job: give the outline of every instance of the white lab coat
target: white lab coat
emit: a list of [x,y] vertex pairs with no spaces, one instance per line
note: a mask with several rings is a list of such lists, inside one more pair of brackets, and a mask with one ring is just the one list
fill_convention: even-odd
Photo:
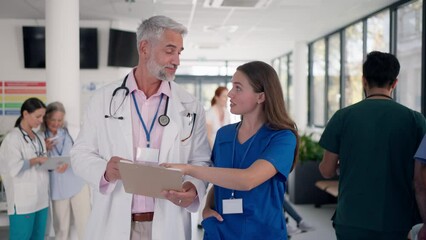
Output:
[[[124,240],[130,238],[131,226],[131,213],[132,195],[125,192],[121,181],[117,181],[114,189],[111,194],[105,195],[99,192],[99,185],[106,168],[108,160],[114,155],[128,159],[133,159],[132,127],[131,116],[130,94],[124,98],[125,91],[118,91],[113,99],[111,110],[113,114],[124,97],[123,106],[117,110],[116,116],[123,116],[123,120],[108,118],[104,117],[109,114],[110,102],[113,90],[121,85],[121,81],[109,85],[97,91],[92,98],[86,111],[83,125],[71,153],[71,161],[74,172],[88,182],[94,190],[92,211],[86,231],[85,240]],[[205,114],[202,107],[193,96],[188,93],[175,83],[171,81],[171,94],[167,114],[171,121],[164,129],[159,156],[159,163],[169,162],[178,163],[188,163],[196,165],[210,165],[210,148],[207,140],[205,124]],[[155,199],[155,205],[152,234],[152,240],[191,240],[191,217],[190,212],[198,211],[199,203],[198,199],[186,209],[177,206],[167,200],[161,199]],[[186,176],[185,180],[190,181],[196,186],[199,200],[205,195],[206,183],[197,179]],[[184,142],[180,141],[190,135],[192,127],[188,114],[196,114],[193,132],[190,138]]]
[[[36,157],[37,157],[35,150],[31,142],[29,137],[26,137],[27,141],[25,141],[22,133],[18,127],[14,127],[5,137],[0,148],[0,171],[2,180],[6,191],[7,205],[7,211],[10,216],[15,213],[14,207],[16,207],[16,214],[23,214],[32,213],[48,207],[49,201],[48,186],[49,188],[49,177],[47,171],[39,169],[35,166],[22,170],[24,162]],[[38,136],[45,152],[46,149],[43,136]],[[36,138],[35,146],[39,144]]]

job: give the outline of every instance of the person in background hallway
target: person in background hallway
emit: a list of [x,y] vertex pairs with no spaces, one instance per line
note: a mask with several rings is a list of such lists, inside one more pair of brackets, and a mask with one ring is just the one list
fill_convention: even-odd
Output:
[[337,111],[326,126],[319,143],[325,150],[319,169],[324,177],[330,178],[336,175],[336,169],[340,169],[339,184],[339,193],[337,207],[333,220],[338,240],[359,239],[368,239],[405,240],[409,231],[414,224],[413,220],[417,210],[413,185],[414,175],[414,162],[413,157],[426,131],[426,124],[423,115],[404,106],[394,101],[391,96],[396,86],[400,67],[399,61],[392,54],[373,51],[367,55],[366,60],[363,65],[363,74],[362,81],[366,98],[355,104]]
[[289,201],[287,201],[284,197],[283,204],[283,208],[286,213],[292,218],[296,221],[297,227],[297,229],[288,223],[287,224],[287,231],[289,236],[290,236],[295,233],[298,232],[298,229],[303,232],[316,230],[315,229],[315,228],[309,224],[309,223],[302,219],[302,218],[293,207]]
[[[52,201],[53,217],[53,224],[55,232],[55,240],[66,240],[70,237],[69,233],[71,222],[71,214],[73,216],[79,239],[83,239],[84,232],[91,209],[90,204],[91,201],[89,188],[82,179],[74,174],[72,168],[66,164],[62,164],[61,171],[52,171],[49,173],[50,177],[50,193]],[[46,113],[44,117],[44,125],[42,129],[45,139],[48,156],[69,156],[70,151],[73,144],[73,140],[65,126],[64,118],[65,116],[65,109],[62,103],[58,102],[53,102],[48,105],[46,109]]]
[[42,124],[45,111],[45,104],[40,100],[36,98],[30,98],[24,101],[20,111],[20,115],[15,124],[15,127],[7,134],[0,147],[0,174],[6,191],[7,205],[7,212],[9,216],[9,236],[10,240],[43,240],[45,235],[46,223],[48,214],[49,196],[48,191],[49,181],[48,172],[37,168],[40,164],[44,163],[47,159],[45,151],[46,147],[42,137],[31,129],[37,128]]
[[[219,86],[215,91],[213,97],[211,101],[211,107],[206,113],[206,119],[207,135],[209,143],[212,148],[216,137],[217,130],[225,125],[230,124],[230,114],[226,106],[227,102],[227,98],[228,90],[225,86]],[[198,226],[201,227],[202,216],[202,212],[200,209],[198,217]],[[204,198],[200,207],[201,210],[205,207],[206,198]],[[211,189],[212,185],[213,184],[209,184],[207,191]]]
[[219,86],[215,91],[215,93],[211,101],[211,108],[206,112],[206,116],[207,134],[210,146],[213,146],[216,135],[218,129],[225,125],[230,124],[230,114],[226,107],[228,90],[225,86]]
[[418,230],[417,240],[426,240],[426,224],[425,226],[426,220],[426,135],[425,135],[416,153],[414,158],[416,159],[415,164],[415,186],[417,203],[419,208],[420,215],[421,215],[423,222],[420,226],[419,232]]
[[210,157],[211,153],[208,143],[205,125],[205,112],[202,105],[191,95],[174,82],[175,73],[180,63],[180,54],[183,49],[183,36],[187,31],[183,25],[165,16],[154,16],[142,22],[137,31],[137,45],[139,57],[138,65],[122,80],[106,86],[95,92],[87,108],[82,128],[71,151],[71,161],[74,172],[88,182],[94,188],[92,211],[86,230],[85,240],[162,239],[191,240],[191,212],[196,212],[205,193],[207,183],[191,177],[185,177],[182,191],[164,191],[164,199],[129,194],[125,192],[118,169],[118,162],[122,159],[138,162],[164,163],[171,162],[207,166],[211,164]]
[[298,135],[295,124],[289,117],[285,107],[283,94],[279,79],[274,69],[264,62],[254,61],[239,66],[232,79],[232,88],[228,94],[231,104],[231,113],[243,116],[241,122],[225,126],[218,130],[211,158],[215,167],[205,167],[182,164],[163,164],[167,167],[180,168],[185,174],[213,183],[214,187],[209,193],[203,215],[204,219],[202,223],[205,231],[204,240],[230,239],[234,240],[243,239],[287,239],[286,224],[282,208],[285,190],[285,182],[297,159],[298,143]]

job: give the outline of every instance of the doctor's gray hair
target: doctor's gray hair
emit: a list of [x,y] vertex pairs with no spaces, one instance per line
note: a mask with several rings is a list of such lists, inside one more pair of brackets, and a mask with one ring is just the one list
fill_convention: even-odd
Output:
[[150,18],[143,21],[138,28],[136,33],[137,39],[137,48],[139,48],[140,42],[144,40],[159,39],[162,35],[165,30],[171,30],[175,32],[179,33],[183,36],[187,34],[187,28],[183,25],[179,23],[168,17],[159,15],[160,16],[154,16]]

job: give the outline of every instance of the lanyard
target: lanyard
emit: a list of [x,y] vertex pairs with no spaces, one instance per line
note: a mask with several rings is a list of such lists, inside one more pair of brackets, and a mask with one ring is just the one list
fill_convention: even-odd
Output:
[[[238,133],[241,125],[241,121],[237,126],[236,132],[234,137],[232,155],[232,168],[235,168],[234,163],[236,152],[236,142],[239,140],[237,139]],[[238,165],[238,168],[241,169],[243,163],[247,155],[256,136],[259,131],[258,129],[258,132],[257,132],[252,136],[243,156],[241,161]],[[231,199],[233,199],[235,194],[235,190],[232,190],[231,197]]]
[[139,108],[136,99],[134,95],[134,92],[132,92],[132,96],[135,106],[138,116],[141,122],[144,129],[146,135],[147,145],[148,149],[150,146],[150,135],[152,131],[155,121],[155,120],[157,117],[159,110],[163,97],[163,93],[161,94],[160,99],[156,112],[152,121],[151,124],[149,131],[148,131],[141,114],[139,110]]
[[[56,152],[59,156],[62,156],[63,151],[65,146],[66,134],[64,134],[62,143],[61,148],[60,152],[59,149],[57,147],[58,144],[56,144],[53,146]],[[45,134],[47,138],[51,137],[49,136],[49,132],[47,129],[45,133]],[[58,136],[59,134],[59,129],[57,134]]]

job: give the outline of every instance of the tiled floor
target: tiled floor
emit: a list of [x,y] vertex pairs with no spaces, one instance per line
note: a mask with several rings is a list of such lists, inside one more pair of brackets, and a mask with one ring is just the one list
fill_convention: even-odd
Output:
[[[335,210],[336,204],[330,205],[323,205],[319,208],[316,208],[312,205],[293,205],[297,211],[302,217],[306,221],[315,227],[315,230],[313,231],[302,233],[297,234],[291,237],[291,240],[335,240],[336,238],[334,230],[332,226],[331,218]],[[290,224],[296,225],[294,221],[290,221]]]
[[[335,205],[324,205],[320,208],[316,208],[312,205],[294,205],[295,208],[304,220],[308,222],[316,228],[313,232],[298,233],[290,238],[292,240],[334,240],[336,239],[333,228],[332,228],[330,219],[335,209]],[[0,240],[4,240],[8,239],[8,218],[5,212],[0,212]],[[193,227],[193,236],[192,240],[203,240],[203,230],[198,228],[196,220],[194,218]],[[77,238],[74,227],[72,228],[70,240],[77,240]],[[290,218],[290,223],[295,227],[295,222]],[[47,238],[47,240],[52,240],[55,238]]]
[[[336,204],[332,204],[330,205],[324,205],[319,208],[316,208],[312,205],[293,205],[297,212],[301,215],[304,220],[308,222],[315,227],[315,230],[313,231],[301,233],[302,232],[297,233],[289,238],[292,240],[334,240],[336,239],[334,231],[331,224],[331,218],[334,212]],[[197,228],[195,224],[193,224],[193,236],[192,240],[202,240],[203,234],[203,230]],[[293,219],[289,218],[289,224],[296,226],[296,224]]]

